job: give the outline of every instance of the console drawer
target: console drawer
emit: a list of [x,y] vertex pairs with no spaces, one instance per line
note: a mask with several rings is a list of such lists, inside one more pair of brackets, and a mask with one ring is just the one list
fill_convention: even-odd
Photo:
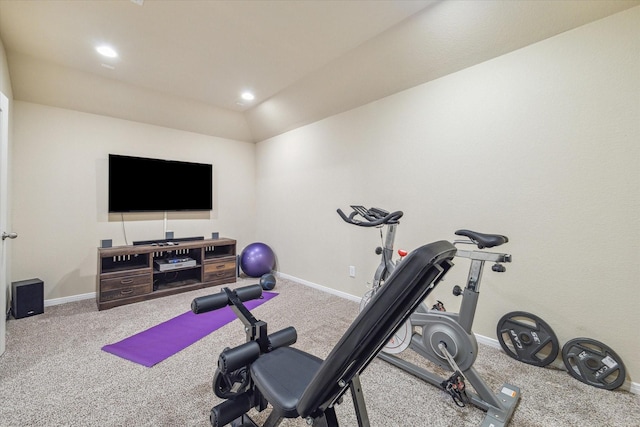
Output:
[[236,274],[236,265],[235,258],[223,260],[220,261],[208,262],[204,264],[204,281],[206,282],[215,281],[223,279],[234,278]]
[[106,301],[140,295],[152,292],[153,288],[151,274],[141,274],[143,275],[125,276],[115,278],[101,279],[100,282],[100,301]]

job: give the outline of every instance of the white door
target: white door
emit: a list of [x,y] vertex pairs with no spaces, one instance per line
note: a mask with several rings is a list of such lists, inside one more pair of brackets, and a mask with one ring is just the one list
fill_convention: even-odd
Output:
[[7,246],[10,239],[4,238],[7,231],[8,197],[8,124],[9,105],[8,99],[4,94],[0,92],[0,234],[2,234],[2,239],[0,242],[0,355],[4,353],[5,349],[6,321],[7,295]]

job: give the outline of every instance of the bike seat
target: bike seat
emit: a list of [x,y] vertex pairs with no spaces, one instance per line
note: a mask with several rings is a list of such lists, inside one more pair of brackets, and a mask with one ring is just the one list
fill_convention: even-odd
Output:
[[508,237],[503,235],[492,234],[488,234],[476,232],[469,230],[462,229],[455,232],[456,235],[463,236],[470,238],[474,243],[476,243],[479,249],[496,247],[508,242]]

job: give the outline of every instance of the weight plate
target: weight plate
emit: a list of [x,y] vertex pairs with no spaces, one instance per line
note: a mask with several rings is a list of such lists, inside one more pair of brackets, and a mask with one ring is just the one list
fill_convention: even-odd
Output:
[[216,369],[213,380],[213,390],[215,395],[223,399],[233,399],[245,391],[249,381],[247,370],[243,367],[229,374],[222,374],[219,368]]
[[516,311],[505,314],[500,320],[497,326],[497,336],[502,348],[510,357],[528,364],[542,367],[548,365],[556,359],[560,349],[559,341],[550,326],[540,318],[530,313],[520,311]]
[[624,383],[626,376],[626,369],[620,357],[610,348],[601,342],[587,338],[576,338],[566,343],[562,349],[562,355],[564,363],[568,371],[572,376],[580,381],[598,388],[603,388],[608,390],[612,390],[619,387]]

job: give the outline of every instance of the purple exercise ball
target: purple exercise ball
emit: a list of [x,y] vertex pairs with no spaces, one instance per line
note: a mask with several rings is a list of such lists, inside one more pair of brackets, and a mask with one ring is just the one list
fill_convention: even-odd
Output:
[[257,242],[249,245],[243,249],[240,258],[240,266],[242,270],[247,276],[254,277],[260,277],[265,274],[271,272],[275,265],[275,254],[269,246],[261,242]]

